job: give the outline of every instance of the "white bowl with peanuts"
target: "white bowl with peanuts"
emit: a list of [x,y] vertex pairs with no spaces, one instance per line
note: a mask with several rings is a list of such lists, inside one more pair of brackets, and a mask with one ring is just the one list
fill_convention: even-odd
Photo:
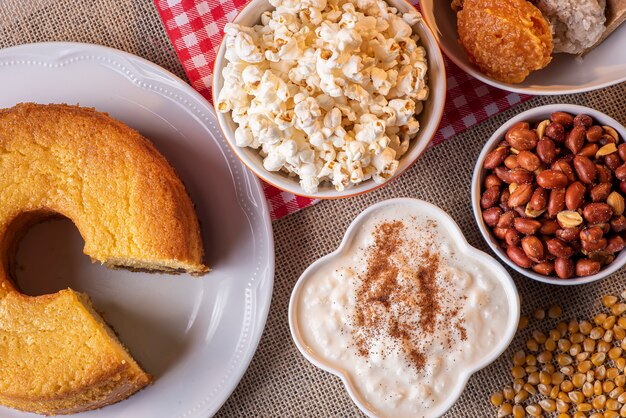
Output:
[[478,158],[472,180],[472,207],[479,229],[492,250],[510,267],[525,276],[541,282],[562,285],[573,285],[593,282],[605,278],[623,267],[626,262],[625,240],[626,232],[626,218],[624,214],[624,199],[626,192],[626,128],[608,115],[587,107],[568,104],[555,104],[534,108],[515,116],[498,129],[487,142]]

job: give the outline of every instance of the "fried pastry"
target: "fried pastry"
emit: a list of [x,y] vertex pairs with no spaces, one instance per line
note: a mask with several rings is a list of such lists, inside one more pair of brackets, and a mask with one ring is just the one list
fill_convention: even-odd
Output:
[[458,31],[461,43],[465,50],[470,61],[486,75],[500,81],[508,83],[518,83],[523,81],[531,71],[543,68],[550,63],[553,49],[553,41],[550,27],[540,10],[526,0],[464,0],[462,8],[457,15]]

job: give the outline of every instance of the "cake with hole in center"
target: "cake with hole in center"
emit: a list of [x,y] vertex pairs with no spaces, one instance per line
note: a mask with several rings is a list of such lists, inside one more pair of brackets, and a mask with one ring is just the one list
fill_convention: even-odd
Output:
[[193,205],[182,183],[168,162],[147,139],[122,123],[92,109],[66,105],[42,105],[27,103],[0,111],[0,280],[0,404],[21,410],[52,415],[73,413],[99,408],[126,398],[150,383],[151,377],[142,370],[93,307],[87,295],[67,289],[53,294],[33,297],[22,294],[13,281],[14,257],[20,238],[29,226],[52,216],[65,216],[75,223],[85,242],[84,253],[94,261],[110,267],[154,272],[203,274],[209,270],[203,263],[203,247],[198,222]]

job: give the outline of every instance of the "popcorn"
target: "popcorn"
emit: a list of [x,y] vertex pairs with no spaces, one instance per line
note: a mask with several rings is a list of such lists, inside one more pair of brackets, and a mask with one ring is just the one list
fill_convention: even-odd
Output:
[[322,183],[329,182],[339,191],[371,179],[380,183],[389,179],[396,173],[401,156],[405,154],[420,125],[416,117],[423,110],[423,103],[428,97],[426,53],[411,28],[422,20],[416,11],[402,14],[381,0],[269,0],[276,10],[262,13],[260,25],[248,27],[230,23],[224,27],[227,65],[222,72],[224,84],[216,103],[217,111],[230,112],[238,127],[235,131],[236,146],[258,149],[267,171],[280,171],[299,177],[301,186],[306,193],[314,194]]

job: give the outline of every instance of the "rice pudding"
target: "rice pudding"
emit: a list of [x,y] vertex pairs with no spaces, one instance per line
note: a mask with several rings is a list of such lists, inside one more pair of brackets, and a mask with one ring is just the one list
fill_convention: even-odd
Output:
[[411,204],[397,204],[380,206],[358,225],[344,249],[327,259],[302,283],[296,308],[292,313],[295,317],[303,344],[319,361],[340,372],[349,380],[358,398],[372,414],[379,416],[432,416],[440,413],[457,386],[464,385],[467,377],[484,359],[498,350],[518,312],[510,311],[511,297],[491,267],[468,254],[450,236],[449,226],[436,217],[419,215]]

